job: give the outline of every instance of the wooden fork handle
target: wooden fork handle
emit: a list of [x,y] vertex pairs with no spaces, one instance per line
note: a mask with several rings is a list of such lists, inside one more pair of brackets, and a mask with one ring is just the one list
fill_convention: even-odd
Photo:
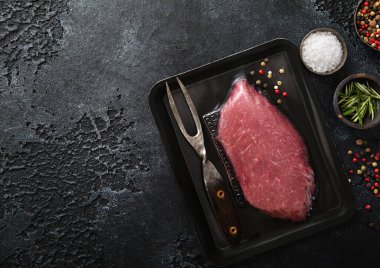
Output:
[[211,162],[207,160],[203,165],[204,177],[206,190],[215,215],[221,228],[223,232],[227,238],[231,243],[235,243],[239,241],[240,234],[241,230],[239,222],[239,218],[237,213],[237,209],[234,203],[234,201],[228,190],[224,184],[219,173]]

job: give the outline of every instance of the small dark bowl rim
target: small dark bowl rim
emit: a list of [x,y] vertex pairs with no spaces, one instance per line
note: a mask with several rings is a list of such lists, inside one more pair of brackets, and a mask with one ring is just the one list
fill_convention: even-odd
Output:
[[366,79],[374,82],[378,87],[374,89],[379,92],[380,92],[380,80],[374,76],[363,73],[357,73],[359,74],[354,74],[349,76],[340,82],[335,91],[333,99],[333,104],[335,112],[338,117],[342,122],[351,127],[357,129],[366,129],[374,127],[380,123],[380,101],[377,101],[377,103],[378,111],[373,120],[369,120],[367,119],[362,126],[359,124],[351,121],[345,117],[340,118],[339,115],[342,115],[341,111],[338,104],[338,95],[340,91],[344,88],[346,84],[354,80],[361,79]]
[[[341,34],[335,30],[331,28],[323,27],[319,28],[316,28],[308,32],[303,38],[300,44],[299,49],[301,60],[306,68],[311,72],[315,74],[325,76],[330,75],[337,72],[338,71],[343,67],[347,59],[347,54],[348,54],[346,42],[345,41]],[[342,46],[343,53],[341,62],[339,64],[335,70],[328,72],[321,73],[319,72],[314,71],[304,62],[303,57],[302,48],[305,40],[312,34],[319,31],[322,32],[330,32],[335,35],[338,39]]]
[[373,47],[367,43],[364,42],[361,37],[359,31],[358,33],[358,28],[356,23],[357,19],[357,14],[359,10],[362,3],[366,2],[366,0],[360,0],[357,5],[356,10],[355,8],[354,19],[354,26],[356,34],[361,42],[362,43],[374,50],[378,52],[380,52],[380,50]]

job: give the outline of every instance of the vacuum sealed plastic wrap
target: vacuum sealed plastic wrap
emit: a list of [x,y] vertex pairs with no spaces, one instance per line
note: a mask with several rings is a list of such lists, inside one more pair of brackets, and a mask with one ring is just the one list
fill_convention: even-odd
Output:
[[222,145],[228,158],[232,165],[238,181],[248,202],[253,206],[272,217],[301,221],[305,219],[311,207],[313,194],[315,190],[314,173],[310,165],[307,150],[301,137],[288,119],[260,93],[250,86],[246,79],[242,79],[235,82],[226,102],[221,109],[218,125],[218,139]]

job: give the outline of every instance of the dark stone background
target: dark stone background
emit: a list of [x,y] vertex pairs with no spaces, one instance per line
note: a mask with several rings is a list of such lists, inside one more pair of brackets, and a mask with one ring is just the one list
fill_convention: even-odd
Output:
[[[178,186],[170,168],[147,102],[150,87],[158,80],[278,37],[285,37],[297,44],[309,30],[322,26],[335,28],[346,38],[349,52],[347,63],[341,71],[329,77],[308,76],[313,90],[317,91],[329,125],[346,165],[349,160],[344,153],[358,136],[373,142],[380,128],[364,131],[353,131],[335,119],[331,103],[334,89],[346,75],[357,72],[380,73],[379,54],[364,47],[353,34],[352,17],[355,0],[322,0],[202,1],[168,0],[164,1],[126,0],[0,0],[0,267],[200,267],[209,265],[200,253],[190,216]],[[358,212],[350,222],[264,254],[236,267],[377,267],[380,239],[379,201],[370,194],[363,185],[355,184],[353,190],[357,200]],[[372,205],[372,211],[364,211],[363,207],[367,202]],[[375,228],[368,228],[368,222],[375,222]]]

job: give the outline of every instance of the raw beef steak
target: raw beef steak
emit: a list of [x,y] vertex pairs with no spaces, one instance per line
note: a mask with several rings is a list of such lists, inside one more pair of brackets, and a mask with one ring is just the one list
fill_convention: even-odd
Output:
[[289,120],[263,96],[251,87],[246,80],[239,80],[234,84],[227,101],[221,109],[218,125],[218,139],[221,143],[231,163],[248,202],[263,212],[273,217],[298,221],[304,220],[311,208],[312,198],[315,188],[314,173],[310,165],[307,150],[302,139]]

